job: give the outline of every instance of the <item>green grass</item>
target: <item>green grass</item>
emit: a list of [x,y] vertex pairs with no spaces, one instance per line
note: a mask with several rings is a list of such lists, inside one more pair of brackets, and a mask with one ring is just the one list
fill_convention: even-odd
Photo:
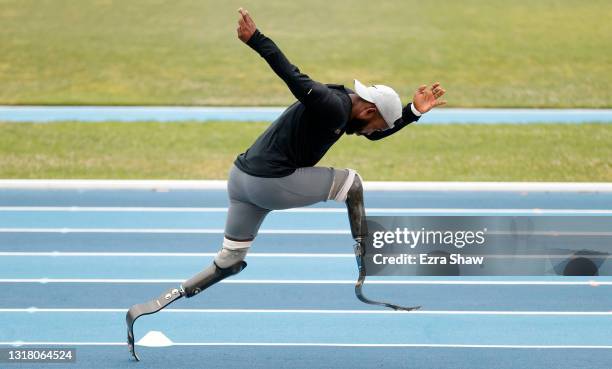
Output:
[[[344,136],[332,149],[319,165],[356,168],[367,180],[459,181],[612,181],[612,125],[600,124],[568,125],[462,125],[431,126],[415,124],[384,140],[372,142],[362,137]],[[92,124],[67,122],[50,124],[0,124],[0,178],[198,179],[224,179],[236,155],[244,151],[268,124],[262,123],[106,123]]]
[[0,104],[88,104],[283,105],[293,100],[284,85],[258,56],[235,38],[236,8],[241,4],[249,9],[261,30],[273,38],[296,65],[317,80],[350,85],[353,77],[368,83],[385,83],[397,88],[406,103],[417,85],[439,80],[447,87],[449,105],[467,107],[612,107],[612,41],[612,3],[608,0],[573,1],[563,0],[369,1],[201,0],[168,1],[164,0],[0,0]]

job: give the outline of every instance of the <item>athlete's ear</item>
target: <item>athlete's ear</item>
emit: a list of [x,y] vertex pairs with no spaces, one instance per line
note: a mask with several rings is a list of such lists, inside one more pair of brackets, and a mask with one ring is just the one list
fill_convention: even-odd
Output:
[[358,118],[369,121],[370,120],[374,119],[377,113],[377,110],[375,106],[371,106],[371,107],[366,108],[360,112],[359,116]]

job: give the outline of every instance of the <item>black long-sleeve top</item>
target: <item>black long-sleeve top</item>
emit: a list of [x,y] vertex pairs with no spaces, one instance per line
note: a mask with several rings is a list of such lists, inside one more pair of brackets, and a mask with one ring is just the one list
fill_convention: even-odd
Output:
[[[273,41],[256,30],[247,44],[261,55],[275,72],[287,85],[298,101],[287,108],[258,138],[248,150],[237,157],[234,163],[241,170],[251,175],[261,177],[282,177],[292,174],[297,168],[315,166],[329,149],[342,135],[346,130],[346,125],[350,120],[352,104],[349,94],[354,92],[341,85],[328,85],[312,80],[308,75],[301,73],[297,67],[291,64]],[[408,104],[403,110],[402,117],[396,122],[393,129],[365,135],[369,140],[377,140],[388,136],[398,131],[411,122],[418,120]]]

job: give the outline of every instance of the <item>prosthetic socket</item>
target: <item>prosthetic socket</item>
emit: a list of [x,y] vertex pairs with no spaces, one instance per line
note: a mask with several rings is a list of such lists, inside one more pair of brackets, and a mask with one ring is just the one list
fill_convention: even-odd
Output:
[[347,194],[346,204],[348,213],[352,236],[362,250],[363,253],[365,250],[363,243],[368,234],[363,195],[363,186],[359,175],[356,175]]
[[244,261],[240,261],[226,268],[221,268],[214,262],[210,266],[183,283],[181,286],[181,294],[187,297],[192,297],[216,283],[230,276],[237,274],[243,270],[248,264]]

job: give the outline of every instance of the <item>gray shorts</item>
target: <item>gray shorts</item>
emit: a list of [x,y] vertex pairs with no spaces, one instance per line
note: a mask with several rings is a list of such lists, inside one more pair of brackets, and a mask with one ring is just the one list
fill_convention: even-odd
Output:
[[249,241],[255,238],[266,215],[272,210],[276,210],[308,206],[334,197],[349,175],[349,170],[324,167],[310,167],[300,168],[290,175],[279,178],[267,178],[252,176],[233,166],[230,171],[228,182],[228,191],[230,204],[225,227],[225,238],[236,241]]

